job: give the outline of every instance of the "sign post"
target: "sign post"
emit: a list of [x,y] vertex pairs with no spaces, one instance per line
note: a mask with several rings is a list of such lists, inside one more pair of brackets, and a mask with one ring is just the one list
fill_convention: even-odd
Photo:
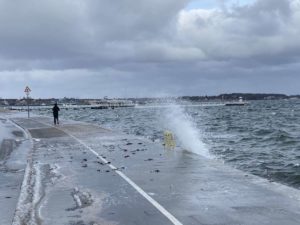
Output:
[[29,95],[31,91],[31,90],[27,85],[24,92],[26,93],[27,99],[27,103],[28,117],[29,119],[30,115],[29,102]]

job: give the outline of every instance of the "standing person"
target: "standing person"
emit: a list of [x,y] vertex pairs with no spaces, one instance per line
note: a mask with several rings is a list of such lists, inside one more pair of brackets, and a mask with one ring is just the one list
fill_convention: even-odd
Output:
[[53,108],[52,108],[54,119],[54,125],[59,124],[58,113],[60,110],[60,109],[57,104],[58,103],[55,103]]

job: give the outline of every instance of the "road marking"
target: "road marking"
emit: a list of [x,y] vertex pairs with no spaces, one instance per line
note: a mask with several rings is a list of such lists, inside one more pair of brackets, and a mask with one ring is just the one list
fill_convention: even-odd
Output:
[[43,122],[37,121],[44,124],[53,127],[65,133],[77,141],[85,147],[95,155],[102,161],[106,164],[128,183],[140,194],[147,200],[169,220],[175,225],[183,225],[180,221],[155,200],[150,196],[141,188],[128,177],[122,172],[116,169],[118,168],[111,164],[108,164],[108,161],[101,156],[84,142],[78,138],[66,131],[62,129],[52,125]]

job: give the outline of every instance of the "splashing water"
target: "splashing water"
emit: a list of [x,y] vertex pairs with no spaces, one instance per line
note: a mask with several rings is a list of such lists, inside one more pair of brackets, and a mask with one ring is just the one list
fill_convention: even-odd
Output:
[[166,127],[172,131],[175,135],[177,140],[181,143],[182,147],[186,150],[205,157],[208,158],[213,158],[208,151],[206,146],[201,139],[201,135],[199,131],[194,124],[192,119],[189,115],[185,113],[183,107],[176,105],[172,105],[164,111],[164,122]]

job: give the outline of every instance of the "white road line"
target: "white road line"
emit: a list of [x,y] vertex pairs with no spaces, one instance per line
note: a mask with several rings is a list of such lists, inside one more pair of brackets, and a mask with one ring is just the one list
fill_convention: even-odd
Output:
[[95,151],[85,143],[81,140],[74,136],[68,132],[61,129],[55,126],[38,121],[39,122],[45,124],[45,125],[53,127],[65,133],[77,141],[85,147],[95,155],[102,161],[106,164],[113,170],[128,183],[139,193],[147,200],[169,220],[175,225],[184,225],[176,218],[161,205],[155,200],[150,196],[141,188],[128,177],[122,172],[117,170],[117,168],[111,164],[108,164],[108,161],[102,157]]

